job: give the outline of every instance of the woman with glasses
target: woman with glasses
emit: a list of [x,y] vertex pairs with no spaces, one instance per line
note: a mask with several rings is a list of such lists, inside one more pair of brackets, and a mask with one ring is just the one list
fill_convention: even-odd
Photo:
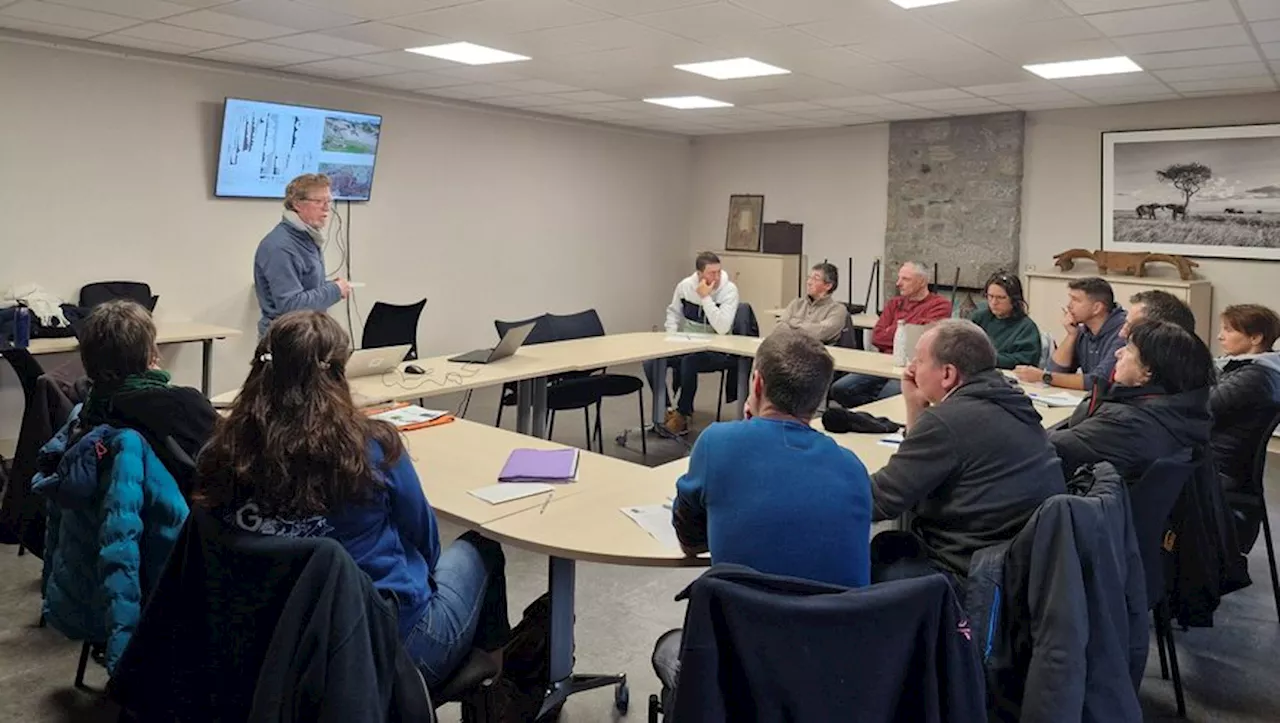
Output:
[[997,351],[997,367],[1003,369],[1011,369],[1019,365],[1039,366],[1042,352],[1040,330],[1027,314],[1027,306],[1019,279],[1014,275],[1001,271],[990,277],[985,286],[986,305],[975,310],[970,319],[988,335]]
[[343,277],[326,281],[323,247],[325,230],[333,202],[329,178],[323,174],[303,174],[293,179],[286,188],[282,220],[260,242],[254,259],[254,282],[261,313],[258,328],[259,339],[265,336],[267,328],[274,319],[288,312],[308,309],[322,311],[348,297],[351,287]]

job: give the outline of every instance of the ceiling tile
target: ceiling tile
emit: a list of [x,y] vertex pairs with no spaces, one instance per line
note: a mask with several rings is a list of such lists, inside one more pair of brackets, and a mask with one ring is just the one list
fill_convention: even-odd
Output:
[[1251,42],[1249,36],[1242,25],[1236,24],[1190,30],[1135,35],[1115,38],[1114,42],[1125,52],[1131,54],[1139,54],[1246,45]]
[[1025,81],[961,87],[961,90],[974,95],[988,97],[1057,92],[1057,87],[1047,80],[1029,80]]
[[1225,78],[1243,78],[1261,76],[1270,73],[1269,68],[1262,62],[1229,64],[1195,67],[1189,67],[1156,71],[1154,75],[1167,82],[1205,80]]
[[1250,28],[1253,34],[1258,41],[1263,43],[1280,41],[1280,20],[1251,23]]
[[1261,45],[1262,50],[1266,58],[1273,60],[1280,60],[1280,42],[1273,43],[1265,43]]
[[478,66],[468,66],[454,63],[438,72],[442,75],[458,78],[468,83],[503,83],[521,80],[526,78],[509,64],[502,64]]
[[166,2],[162,0],[47,0],[54,4],[81,8],[143,20],[154,20],[190,11],[189,7],[172,2]]
[[336,58],[288,66],[282,69],[288,71],[339,79],[349,79],[364,78],[395,73],[396,69],[350,58]]
[[627,99],[623,97],[591,90],[581,90],[569,92],[552,94],[556,97],[570,102],[585,103],[622,101]]
[[323,30],[323,34],[334,37],[389,49],[403,50],[409,48],[441,44],[451,42],[450,38],[379,22],[364,22],[359,24]]
[[1178,92],[1186,92],[1240,90],[1272,91],[1276,89],[1275,80],[1269,76],[1261,76],[1252,78],[1201,80],[1174,82],[1169,84]]
[[145,38],[128,36],[121,33],[111,33],[94,37],[95,42],[107,43],[113,45],[176,55],[188,55],[196,51],[194,47]]
[[372,20],[376,20],[415,13],[467,3],[476,0],[296,0],[299,4],[330,11]]
[[827,110],[831,109],[816,103],[797,101],[785,102],[769,103],[750,106],[750,110],[772,113],[790,113]]
[[1097,88],[1127,87],[1160,86],[1164,85],[1159,80],[1149,73],[1126,73],[1110,75],[1061,79],[1054,81],[1057,85],[1072,91]]
[[439,96],[467,100],[476,100],[507,95],[516,95],[517,93],[507,88],[492,84],[474,84],[470,85],[452,86],[432,89],[428,93]]
[[1074,18],[1073,13],[1054,0],[966,0],[962,2],[925,7],[912,12],[932,25],[962,34],[968,31],[1027,24],[1066,18]]
[[563,0],[480,0],[476,2],[386,20],[391,24],[475,42],[510,34],[608,19],[607,15],[595,10]]
[[201,9],[226,4],[232,0],[168,0],[169,2],[195,9]]
[[1028,102],[1012,104],[1015,109],[1029,112],[1065,109],[1070,108],[1093,107],[1097,104],[1082,98],[1077,97],[1069,101]]
[[210,10],[201,10],[166,19],[165,23],[186,28],[222,34],[250,40],[260,40],[294,34],[299,31],[290,28],[225,14]]
[[99,34],[99,31],[57,25],[0,14],[0,28],[5,28],[54,36],[85,39]]
[[953,111],[975,111],[988,110],[993,111],[1008,110],[1010,106],[994,101],[981,98],[972,98],[970,99],[931,101],[918,101],[913,104],[927,109]]
[[734,5],[787,25],[798,25],[833,19],[848,20],[857,12],[853,4],[846,0],[731,0]]
[[382,87],[413,91],[430,88],[437,88],[468,84],[460,79],[445,76],[435,73],[423,71],[399,73],[366,78],[362,82]]
[[1119,11],[1154,7],[1196,1],[1194,0],[1062,0],[1067,7],[1082,15],[1105,13]]
[[976,96],[954,88],[894,93],[884,93],[884,97],[898,102],[911,103],[918,101],[973,100],[977,100]]
[[1239,63],[1257,62],[1259,58],[1257,51],[1251,45],[1225,48],[1216,48],[1132,56],[1133,60],[1145,70],[1158,70]]
[[1108,35],[1118,36],[1226,25],[1238,22],[1238,18],[1230,0],[1200,0],[1196,2],[1086,16],[1089,22]]
[[408,52],[401,50],[392,50],[383,52],[350,56],[366,61],[394,67],[404,70],[427,71],[454,69],[460,69],[459,64],[441,59]]
[[193,51],[206,50],[242,43],[242,39],[229,36],[184,28],[154,22],[135,26],[123,30],[118,34],[188,47]]
[[1275,0],[1237,0],[1240,7],[1246,18],[1251,21],[1256,21],[1276,19],[1280,19],[1280,3],[1275,2]]
[[754,33],[778,26],[776,21],[737,7],[726,2],[713,2],[667,11],[635,16],[636,21],[648,26],[687,38],[704,42],[737,35]]
[[615,15],[627,17],[644,14],[680,8],[700,2],[709,3],[715,0],[573,0],[578,4]]
[[510,105],[516,107],[542,107],[566,104],[569,101],[550,95],[541,95],[533,94],[531,95],[501,96],[500,99],[504,105]]
[[626,19],[613,18],[605,20],[525,32],[514,34],[497,41],[502,49],[531,56],[536,58],[562,54],[629,48],[661,47],[665,45],[684,44],[684,40]]
[[332,56],[314,52],[284,47],[258,42],[250,42],[195,54],[197,57],[224,62],[237,63],[266,67],[276,67],[326,59]]
[[1030,104],[1037,104],[1070,102],[1078,100],[1079,96],[1069,91],[1058,90],[1051,92],[1042,92],[1006,95],[997,97],[998,102],[1017,107],[1021,107]]
[[274,39],[273,44],[332,55],[343,56],[367,55],[386,51],[386,49],[371,45],[337,38],[321,33],[308,33]]
[[102,33],[114,31],[137,24],[138,20],[84,9],[27,0],[6,6],[0,10],[0,14],[26,20],[58,26],[95,31]]
[[218,12],[281,26],[295,28],[300,31],[312,31],[359,23],[362,19],[352,15],[314,8],[301,7],[291,0],[239,0],[230,4],[217,6]]
[[565,84],[538,79],[524,79],[508,82],[504,82],[500,84],[522,93],[533,94],[564,93],[577,91],[582,89]]

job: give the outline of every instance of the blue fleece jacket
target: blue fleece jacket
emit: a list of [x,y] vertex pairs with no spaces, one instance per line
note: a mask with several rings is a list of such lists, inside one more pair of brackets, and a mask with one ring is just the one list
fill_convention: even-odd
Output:
[[33,489],[49,499],[43,578],[43,612],[50,625],[70,638],[105,643],[107,671],[112,673],[140,618],[143,602],[159,577],[189,511],[176,482],[139,433],[100,425],[77,437],[73,434],[79,408],[67,423],[41,450],[40,471],[33,479]]
[[756,417],[750,420],[715,424],[703,431],[694,446],[687,471],[677,482],[672,515],[679,539],[691,548],[707,544],[713,564],[728,563],[745,565],[763,573],[796,577],[847,587],[866,586],[870,577],[869,545],[871,516],[871,480],[862,462],[850,451],[837,445],[830,437],[798,422]]
[[263,337],[271,321],[288,312],[306,309],[324,311],[341,300],[341,292],[336,282],[326,280],[323,251],[308,233],[283,220],[261,240],[256,252],[254,263],[254,282],[261,313],[258,328],[259,338]]

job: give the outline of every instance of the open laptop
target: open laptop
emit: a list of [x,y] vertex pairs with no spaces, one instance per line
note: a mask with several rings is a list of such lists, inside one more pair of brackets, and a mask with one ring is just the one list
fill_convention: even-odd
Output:
[[510,328],[504,335],[496,347],[471,351],[448,359],[451,362],[485,364],[506,358],[514,354],[525,341],[533,329],[537,322],[532,321],[526,324]]
[[411,349],[410,344],[363,349],[353,351],[346,364],[345,375],[348,379],[369,376],[384,373],[395,368],[400,364]]

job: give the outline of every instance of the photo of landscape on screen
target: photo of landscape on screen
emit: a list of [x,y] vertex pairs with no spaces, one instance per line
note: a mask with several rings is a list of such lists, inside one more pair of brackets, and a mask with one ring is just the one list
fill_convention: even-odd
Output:
[[326,173],[333,181],[333,197],[338,200],[368,200],[370,196],[382,117],[342,111],[228,98],[225,107],[215,192],[217,196],[240,197],[283,198],[286,186],[292,178],[305,173]]

